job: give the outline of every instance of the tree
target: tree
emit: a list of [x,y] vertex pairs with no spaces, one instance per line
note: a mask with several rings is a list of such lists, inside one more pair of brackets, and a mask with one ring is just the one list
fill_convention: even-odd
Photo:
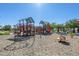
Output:
[[57,30],[57,24],[56,23],[52,23],[51,25],[52,31],[56,32]]
[[0,24],[0,30],[2,30],[2,26]]
[[57,26],[57,24],[56,23],[52,23],[51,26],[52,28],[56,28]]
[[11,29],[11,25],[5,25],[5,27],[4,25],[2,29],[6,31],[10,31]]
[[60,31],[63,27],[63,25],[61,24],[57,24],[56,28],[57,26],[57,32],[61,32]]
[[66,27],[74,29],[73,30],[73,32],[75,32],[75,28],[79,28],[79,24],[78,19],[71,19],[73,20],[68,20],[70,21],[66,22],[66,26],[65,24]]

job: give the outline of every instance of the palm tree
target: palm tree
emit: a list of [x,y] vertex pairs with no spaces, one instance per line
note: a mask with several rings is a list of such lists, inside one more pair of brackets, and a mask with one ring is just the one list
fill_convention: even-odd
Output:
[[56,28],[57,26],[57,32],[60,32],[61,25],[59,24],[57,24]]
[[52,23],[51,26],[54,32],[57,30],[57,24],[56,23]]
[[75,33],[75,28],[78,28],[79,27],[79,23],[77,23],[77,19],[71,19],[73,20],[68,20],[70,21],[66,22],[66,27],[71,28],[72,28],[74,33]]
[[52,28],[56,28],[57,24],[56,23],[52,23],[51,26]]
[[64,33],[65,29],[65,25],[63,24],[56,24],[55,27],[57,28],[57,32],[63,31]]

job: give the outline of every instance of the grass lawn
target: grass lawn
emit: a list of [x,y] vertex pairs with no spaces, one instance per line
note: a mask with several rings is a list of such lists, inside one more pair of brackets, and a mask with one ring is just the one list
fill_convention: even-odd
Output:
[[0,35],[9,35],[10,33],[10,31],[0,31]]

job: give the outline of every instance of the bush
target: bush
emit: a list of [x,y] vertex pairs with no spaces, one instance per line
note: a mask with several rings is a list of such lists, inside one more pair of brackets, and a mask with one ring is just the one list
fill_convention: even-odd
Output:
[[0,31],[0,35],[9,35],[11,33],[8,31]]
[[69,35],[75,35],[75,33],[71,32],[69,32]]
[[72,39],[75,35],[75,33],[71,32],[69,34],[71,37]]

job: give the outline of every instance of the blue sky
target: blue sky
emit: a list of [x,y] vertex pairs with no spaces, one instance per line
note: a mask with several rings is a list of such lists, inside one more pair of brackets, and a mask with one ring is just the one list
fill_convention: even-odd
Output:
[[19,22],[17,21],[20,20],[20,19],[30,17],[30,16],[33,17],[34,21],[35,21],[35,25],[39,25],[39,22],[42,20],[49,21],[47,22],[53,23],[54,22],[59,24],[64,23],[70,19],[74,19],[77,18],[78,20],[79,16],[79,4],[74,4],[76,3],[72,4],[66,4],[68,3],[64,4],[59,3],[61,4],[56,3],[58,4],[54,3],[50,3],[52,4],[48,3],[50,4],[44,3],[45,4],[37,3],[24,4],[18,3],[20,4],[13,4],[15,3],[11,4],[13,3],[5,4],[1,4],[0,2],[0,25],[4,25],[8,24],[13,25]]

